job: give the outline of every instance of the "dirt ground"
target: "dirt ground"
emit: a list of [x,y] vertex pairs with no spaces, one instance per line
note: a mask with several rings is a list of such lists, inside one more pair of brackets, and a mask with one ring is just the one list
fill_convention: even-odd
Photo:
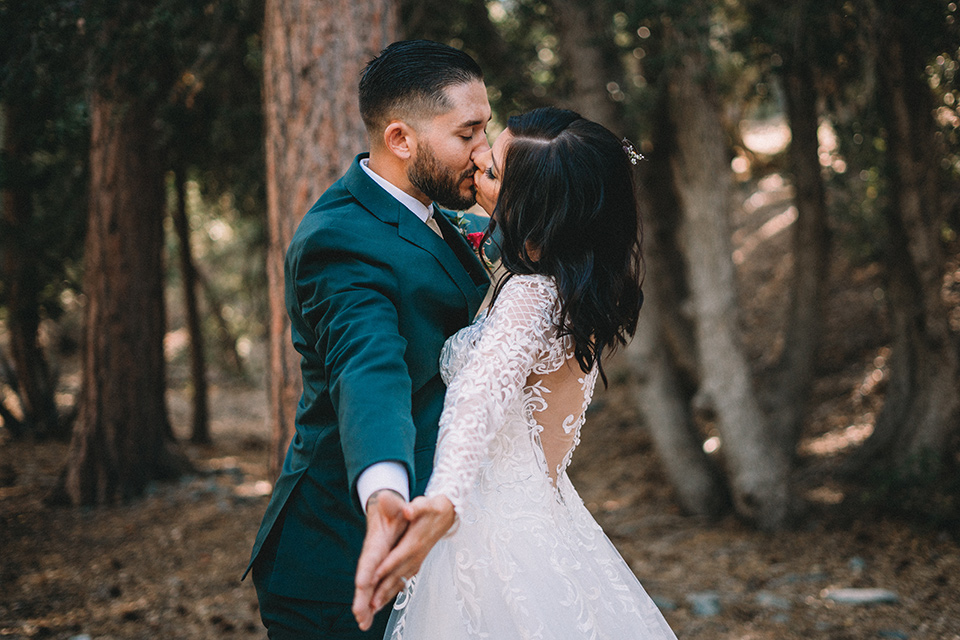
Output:
[[[679,638],[763,640],[813,638],[856,640],[877,638],[960,639],[960,547],[946,532],[921,529],[893,520],[851,518],[840,505],[812,503],[796,530],[775,534],[760,534],[732,518],[713,523],[681,515],[645,432],[636,426],[625,388],[614,388],[597,398],[575,457],[574,480],[584,499],[663,611]],[[239,581],[267,498],[262,390],[243,386],[214,388],[214,446],[189,450],[201,472],[177,483],[153,487],[146,499],[124,506],[92,510],[49,509],[41,504],[65,456],[64,444],[5,443],[0,451],[18,475],[14,485],[0,490],[0,638],[170,639],[264,638],[252,583]],[[897,592],[899,603],[862,606],[834,604],[823,596],[827,589],[839,587],[881,587]],[[715,593],[721,610],[713,616],[697,616],[688,597],[706,592]],[[186,416],[183,393],[170,393],[175,415]]]
[[[759,533],[731,517],[715,523],[682,515],[638,415],[626,383],[597,394],[570,472],[583,498],[661,608],[680,639],[725,640],[829,639],[960,640],[960,548],[956,532],[876,515],[878,510],[860,507],[861,488],[837,480],[836,463],[862,440],[881,402],[885,352],[876,273],[868,268],[855,268],[840,261],[832,278],[825,350],[796,478],[797,493],[807,504],[794,530],[773,534]],[[186,448],[199,472],[176,483],[153,486],[146,497],[128,505],[89,510],[51,509],[41,503],[59,473],[67,449],[63,444],[0,441],[0,637],[90,640],[264,638],[252,583],[239,580],[268,497],[264,386],[220,381],[211,388],[213,446]],[[764,195],[740,217],[733,245],[741,251],[741,282],[745,297],[744,330],[757,371],[775,355],[789,259],[785,235],[766,223],[787,212],[782,185],[773,182],[757,193]],[[871,605],[837,604],[826,596],[831,588],[878,587],[896,592],[897,602]],[[173,367],[169,403],[175,428],[182,433],[190,419],[185,384]],[[704,601],[717,608],[713,612],[696,609]]]

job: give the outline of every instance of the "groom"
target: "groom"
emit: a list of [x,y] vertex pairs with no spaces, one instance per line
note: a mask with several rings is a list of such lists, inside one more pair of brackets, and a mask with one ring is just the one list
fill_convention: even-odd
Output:
[[[425,40],[393,43],[365,67],[359,86],[360,111],[370,137],[370,153],[358,156],[342,178],[332,185],[305,215],[285,254],[285,297],[295,347],[301,355],[303,391],[296,413],[296,431],[257,536],[250,561],[264,624],[271,639],[314,638],[381,638],[390,607],[380,611],[368,632],[360,631],[351,611],[360,545],[375,558],[386,554],[408,527],[400,511],[405,501],[422,492],[430,474],[445,389],[437,368],[443,341],[473,319],[490,282],[451,215],[436,205],[462,210],[474,203],[472,155],[487,149],[485,129],[491,114],[481,71],[473,59],[456,49]],[[373,609],[357,615],[368,626]]]

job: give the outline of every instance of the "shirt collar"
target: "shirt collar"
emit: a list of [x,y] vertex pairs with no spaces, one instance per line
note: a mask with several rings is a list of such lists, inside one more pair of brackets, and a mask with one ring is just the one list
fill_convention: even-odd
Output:
[[376,173],[368,167],[369,158],[362,158],[360,161],[360,166],[368,176],[388,193],[406,207],[422,221],[424,222],[433,215],[433,203],[427,206],[412,196],[403,191]]

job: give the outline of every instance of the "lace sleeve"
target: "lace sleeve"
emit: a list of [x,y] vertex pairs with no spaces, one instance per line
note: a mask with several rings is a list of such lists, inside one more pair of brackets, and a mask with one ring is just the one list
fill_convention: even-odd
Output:
[[479,341],[470,353],[464,366],[455,374],[448,387],[442,412],[433,473],[426,491],[427,496],[442,494],[450,499],[459,515],[464,498],[473,485],[491,442],[504,420],[506,409],[519,393],[538,359],[548,347],[552,333],[556,292],[551,282],[541,277],[515,276],[504,286],[484,323]]

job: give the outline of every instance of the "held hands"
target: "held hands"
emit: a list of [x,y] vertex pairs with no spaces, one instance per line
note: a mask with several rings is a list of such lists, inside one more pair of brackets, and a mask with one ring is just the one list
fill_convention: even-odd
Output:
[[403,589],[407,579],[416,574],[430,549],[451,527],[456,519],[452,503],[445,496],[419,497],[404,505],[402,498],[393,492],[381,491],[373,494],[368,502],[367,513],[367,531],[357,569],[355,597],[352,609],[361,630],[367,630],[372,624],[373,615]]
[[407,505],[405,499],[394,491],[382,490],[374,492],[369,498],[366,507],[366,516],[367,528],[355,579],[355,592],[352,610],[361,630],[369,630],[378,607],[371,606],[378,582],[374,577],[375,571],[409,526],[402,509]]

